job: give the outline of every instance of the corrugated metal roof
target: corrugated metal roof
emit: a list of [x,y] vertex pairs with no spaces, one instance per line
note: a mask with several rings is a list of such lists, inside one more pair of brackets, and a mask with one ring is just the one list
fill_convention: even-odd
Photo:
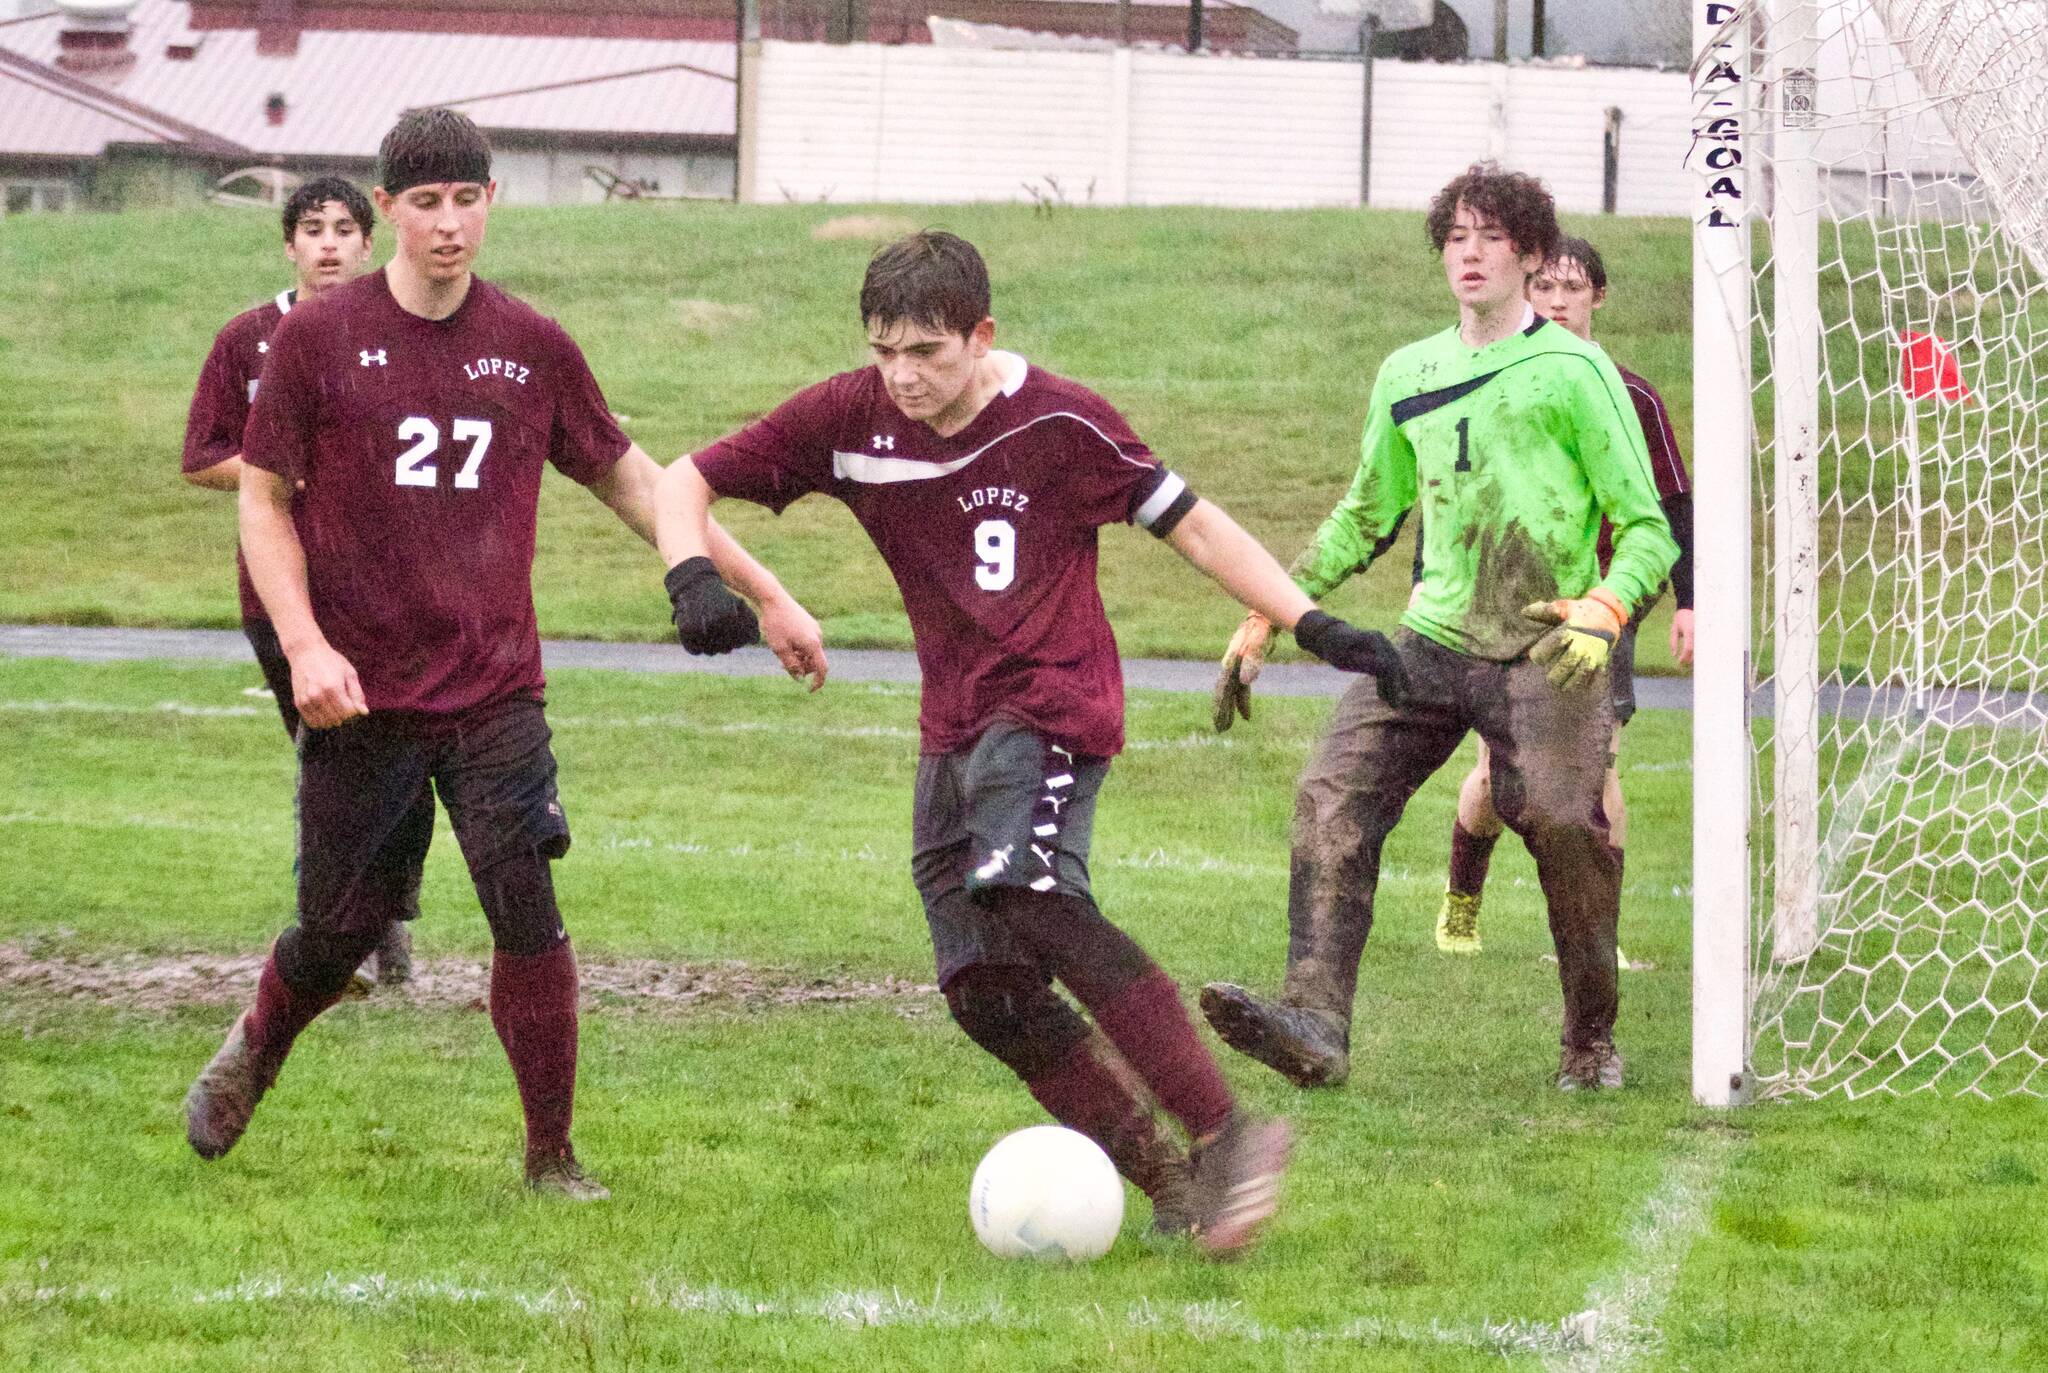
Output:
[[[499,35],[307,30],[291,56],[259,56],[254,30],[192,30],[187,6],[167,0],[140,0],[132,14],[135,67],[110,89],[122,97],[270,156],[374,157],[382,136],[405,109],[457,102],[488,129],[732,137],[734,50],[730,43]],[[63,18],[53,14],[0,28],[0,44],[42,64],[55,61]],[[285,97],[284,122],[269,124],[265,105],[272,93]],[[194,49],[191,58],[176,61],[165,54],[172,44]]]
[[0,50],[0,154],[89,158],[101,156],[110,144],[157,144],[188,147],[201,152],[230,157],[248,156],[249,150],[105,92],[65,74],[11,52]]

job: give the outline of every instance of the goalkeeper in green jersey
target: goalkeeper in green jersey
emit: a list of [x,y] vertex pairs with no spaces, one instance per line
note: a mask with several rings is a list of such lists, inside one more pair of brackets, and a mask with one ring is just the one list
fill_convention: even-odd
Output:
[[[1652,384],[1619,364],[1615,364],[1642,428],[1660,504],[1680,551],[1669,578],[1677,605],[1670,626],[1669,649],[1679,666],[1690,666],[1693,654],[1692,499],[1689,477],[1667,409]],[[1492,850],[1503,828],[1492,802],[1489,753],[1482,741],[1474,766],[1461,784],[1450,849],[1449,882],[1437,919],[1436,944],[1446,954],[1477,954],[1481,948],[1478,917]],[[1608,297],[1608,277],[1599,251],[1583,238],[1568,237],[1529,282],[1529,303],[1552,322],[1591,342],[1595,316]],[[1615,725],[1602,801],[1616,852],[1623,851],[1628,816],[1616,764],[1623,727],[1635,715],[1634,654],[1637,626],[1653,606],[1648,602],[1635,607],[1610,656],[1608,673]],[[1603,526],[1600,553],[1603,574],[1612,554],[1612,531]],[[1624,972],[1630,965],[1617,944],[1617,964]],[[1421,540],[1416,541],[1417,577],[1422,565]]]
[[[1302,777],[1295,807],[1285,987],[1276,1001],[1223,982],[1204,987],[1200,1005],[1225,1042],[1304,1086],[1336,1085],[1348,1077],[1350,1024],[1359,963],[1370,930],[1382,845],[1413,794],[1475,729],[1488,746],[1495,807],[1535,856],[1558,956],[1564,1011],[1559,1087],[1620,1086],[1623,1063],[1612,1042],[1617,1008],[1616,938],[1621,866],[1601,800],[1613,727],[1607,661],[1629,615],[1662,584],[1678,552],[1656,495],[1641,427],[1616,369],[1599,348],[1537,315],[1524,297],[1527,278],[1554,254],[1560,235],[1550,194],[1535,179],[1482,163],[1453,180],[1433,199],[1426,223],[1460,314],[1457,325],[1388,356],[1373,384],[1357,476],[1291,570],[1302,590],[1318,600],[1394,545],[1408,511],[1420,507],[1424,564],[1396,638],[1408,689],[1392,704],[1368,681],[1346,692]],[[1233,637],[1218,690],[1218,727],[1248,708],[1247,692],[1271,628],[1254,614]],[[1614,526],[1613,559],[1603,577],[1595,551],[1603,517]]]

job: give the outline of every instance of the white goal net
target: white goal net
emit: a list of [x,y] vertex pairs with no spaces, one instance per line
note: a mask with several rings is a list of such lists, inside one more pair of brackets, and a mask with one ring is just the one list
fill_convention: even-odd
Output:
[[[1935,1092],[2048,1095],[2048,354],[2048,5],[2039,0],[1766,0],[1741,5],[1696,2],[1696,170],[1701,179],[1696,295],[1701,432],[1746,377],[1750,416],[1728,449],[1747,489],[1709,515],[1710,453],[1701,453],[1701,616],[1718,593],[1741,613],[1721,645],[1750,651],[1734,710],[1702,713],[1699,750],[1739,754],[1746,768],[1702,767],[1701,807],[1736,802],[1713,789],[1746,788],[1745,825],[1696,858],[1702,873],[1745,850],[1741,949],[1703,923],[1708,956],[1741,966],[1739,987],[1703,965],[1695,986],[1708,999],[1738,996],[1743,1096]],[[1710,584],[1706,545],[1728,539],[1721,586]]]

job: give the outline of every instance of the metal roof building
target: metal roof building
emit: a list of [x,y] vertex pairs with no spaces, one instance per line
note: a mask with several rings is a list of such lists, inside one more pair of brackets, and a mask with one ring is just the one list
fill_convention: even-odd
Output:
[[[284,51],[268,50],[258,29],[194,28],[191,7],[176,0],[69,0],[56,11],[0,25],[0,54],[7,54],[8,98],[0,101],[0,178],[12,182],[30,157],[52,162],[102,155],[111,146],[137,142],[120,128],[123,119],[163,131],[142,141],[308,171],[369,172],[381,137],[403,109],[449,104],[467,111],[492,136],[504,202],[547,203],[603,198],[605,191],[584,169],[593,165],[666,194],[729,195],[733,176],[735,51],[731,42],[548,34],[307,29]],[[104,202],[87,187],[80,197]]]

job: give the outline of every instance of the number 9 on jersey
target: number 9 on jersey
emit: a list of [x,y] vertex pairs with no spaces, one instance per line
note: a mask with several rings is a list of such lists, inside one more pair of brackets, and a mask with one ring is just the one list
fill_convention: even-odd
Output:
[[1015,579],[1016,534],[1013,526],[1004,519],[987,519],[978,524],[974,532],[975,551],[978,561],[975,571],[976,583],[985,591],[996,592],[1008,588]]

